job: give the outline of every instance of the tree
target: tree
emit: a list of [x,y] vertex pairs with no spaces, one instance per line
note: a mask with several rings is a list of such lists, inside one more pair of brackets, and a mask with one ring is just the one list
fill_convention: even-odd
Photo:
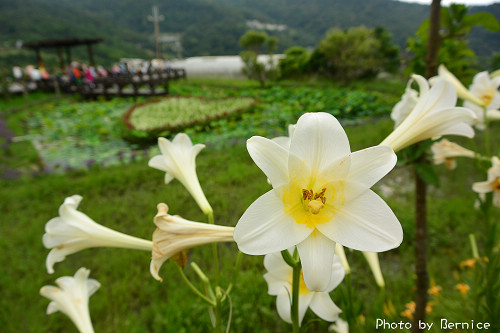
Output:
[[279,65],[280,73],[282,78],[300,78],[306,74],[309,57],[309,52],[304,48],[299,46],[295,46],[285,51],[285,57],[279,60]]
[[383,65],[382,63],[383,70],[393,73],[395,73],[399,70],[400,66],[400,50],[398,46],[392,43],[392,36],[386,28],[378,26],[374,30],[374,34],[376,38],[380,41],[380,49],[379,53],[383,60]]
[[370,75],[376,74],[383,66],[383,59],[380,53],[382,43],[376,36],[374,30],[362,26],[350,28],[345,31],[338,28],[335,28],[328,31],[325,39],[321,41],[318,47],[319,53],[323,55],[327,62],[325,64],[327,72],[333,77],[348,81]]
[[500,69],[500,52],[495,52],[497,53],[494,53],[491,60],[490,69],[494,71]]
[[[263,88],[265,85],[265,81],[269,78],[276,78],[277,74],[276,69],[276,65],[273,59],[273,52],[275,51],[278,40],[276,37],[270,37],[264,32],[260,32],[252,30],[248,30],[240,39],[240,44],[244,50],[240,55],[244,64],[243,73],[248,77],[252,79],[257,79]],[[267,64],[258,61],[258,57],[264,50],[265,48],[269,56],[269,60]]]
[[[492,14],[484,12],[472,14],[468,14],[469,8],[464,5],[453,4],[448,7],[441,7],[440,16],[440,21],[439,40],[440,46],[437,58],[437,64],[445,64],[448,69],[458,77],[467,77],[471,76],[476,72],[471,68],[477,61],[474,51],[468,47],[467,37],[472,27],[480,25],[491,31],[500,31],[500,24]],[[410,61],[407,70],[409,72],[425,75],[427,48],[429,37],[430,20],[426,19],[421,25],[414,36],[408,39],[408,48],[415,55]]]

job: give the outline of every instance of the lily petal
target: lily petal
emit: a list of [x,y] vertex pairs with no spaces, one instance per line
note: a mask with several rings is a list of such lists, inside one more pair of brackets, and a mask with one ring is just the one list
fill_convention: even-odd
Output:
[[58,278],[56,281],[58,287],[50,286],[45,286],[40,289],[40,294],[45,297],[51,300],[47,308],[47,314],[51,314],[58,311],[62,312],[69,317],[81,333],[94,333],[91,321],[88,307],[89,297],[100,287],[100,283],[93,279],[88,279],[90,271],[84,268],[80,268],[73,277],[66,276]]
[[277,295],[276,304],[278,313],[281,318],[286,322],[291,324],[292,323],[291,316],[291,298],[290,300],[291,294],[291,290],[287,293],[281,293]]
[[280,252],[297,244],[304,240],[313,230],[304,225],[296,223],[292,217],[285,214],[281,198],[277,196],[273,189],[260,197],[250,205],[238,222],[234,231],[234,238],[241,252],[253,255],[261,255],[276,252]]
[[451,83],[441,78],[437,78],[435,83],[429,91],[427,81],[419,75],[415,75],[411,77],[418,82],[420,87],[420,95],[419,100],[414,108],[404,120],[387,138],[382,141],[381,145],[388,145],[396,152],[412,144],[427,139],[444,135],[460,135],[470,137],[474,134],[472,127],[470,126],[476,119],[474,112],[465,108],[455,107],[457,98],[455,89]]
[[350,153],[350,148],[348,138],[338,120],[329,114],[320,112],[318,113],[307,113],[300,117],[298,121],[291,139],[290,149],[290,153],[296,156],[302,161],[306,161],[312,170],[318,170],[320,174],[325,171],[328,166],[340,158],[344,157]]
[[439,79],[433,86],[429,92],[427,98],[422,99],[423,102],[421,107],[425,110],[431,110],[430,114],[435,110],[439,110],[445,108],[449,108],[451,104],[455,107],[457,99],[457,94],[452,84],[443,79]]
[[370,267],[374,276],[375,280],[377,284],[381,288],[385,286],[385,282],[383,276],[380,266],[378,255],[378,253],[372,252],[362,252]]
[[196,173],[196,157],[201,150],[206,146],[202,144],[198,144],[193,146],[189,136],[183,133],[178,133],[172,141],[172,142],[164,138],[158,138],[158,145],[162,155],[157,155],[150,159],[148,165],[152,167],[166,172],[165,179],[166,185],[174,178],[178,179],[191,194],[201,209],[206,214],[211,214],[213,211],[203,192]]
[[304,281],[307,287],[311,291],[326,291],[329,285],[332,273],[332,265],[334,260],[335,246],[335,242],[326,237],[319,231],[315,230],[312,234],[308,236],[305,240],[297,245],[297,248],[301,259]]
[[152,242],[121,233],[103,226],[95,222],[85,214],[76,210],[83,197],[75,195],[65,199],[64,203],[59,208],[59,216],[48,221],[45,227],[45,233],[42,238],[44,246],[51,249],[46,261],[47,269],[49,273],[54,273],[53,265],[64,260],[66,256],[77,252],[84,249],[95,247],[115,247],[135,249],[150,251],[152,247]]
[[247,148],[250,155],[259,168],[261,169],[271,182],[271,183],[275,188],[287,183],[289,178],[287,165],[288,163],[288,151],[280,145],[274,141],[266,138],[254,136],[247,141]]
[[315,293],[310,304],[310,307],[313,312],[321,318],[327,321],[331,322],[337,320],[342,310],[333,302],[328,293]]
[[149,160],[148,165],[153,168],[167,172],[168,171],[166,167],[165,168],[164,156],[162,155],[156,155]]
[[477,104],[478,105],[483,106],[484,104],[482,101],[468,91],[458,79],[442,64],[441,64],[438,69],[439,76],[443,78],[453,84],[457,92],[458,96],[462,99],[468,100]]
[[483,182],[478,182],[474,183],[472,187],[475,192],[480,193],[488,193],[493,191],[494,189],[493,183],[489,181],[485,181]]
[[342,260],[338,254],[338,248],[339,244],[337,242],[336,245],[336,251],[332,267],[332,272],[329,284],[327,287],[326,291],[329,292],[336,288],[343,280],[345,276],[345,274],[348,274],[344,267],[344,262],[343,264]]
[[367,189],[371,187],[393,169],[397,161],[397,157],[390,146],[375,146],[373,147],[357,151],[352,153],[350,170],[347,179],[365,185]]
[[345,246],[356,250],[374,252],[380,252],[389,250],[399,246],[403,238],[403,233],[401,225],[392,211],[382,199],[370,189],[353,200],[349,202],[338,211],[332,222],[317,225],[317,228],[328,238]]

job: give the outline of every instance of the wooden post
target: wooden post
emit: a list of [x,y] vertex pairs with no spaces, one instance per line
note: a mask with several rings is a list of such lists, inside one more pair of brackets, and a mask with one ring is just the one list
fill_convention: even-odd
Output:
[[40,48],[36,47],[38,48],[35,48],[36,58],[36,62],[38,66],[42,63],[42,59],[41,52]]
[[88,43],[87,46],[88,55],[89,59],[89,64],[94,67],[95,67],[95,62],[94,60],[92,47],[91,43]]
[[65,50],[66,54],[67,64],[71,64],[72,60],[71,53],[71,49],[70,47],[66,47]]
[[430,20],[429,37],[429,41],[427,46],[426,67],[426,71],[425,75],[427,79],[436,75],[437,75],[438,63],[438,54],[441,43],[442,42],[441,37],[439,34],[440,24],[441,0],[433,0],[430,10]]
[[[416,223],[415,228],[415,270],[417,279],[416,284],[415,307],[415,311],[413,319],[412,332],[419,332],[424,330],[419,329],[419,322],[425,322],[426,308],[428,297],[429,279],[427,269],[427,204],[426,199],[427,189],[427,185],[417,172],[415,172],[415,203],[416,207],[415,218]],[[427,46],[426,67],[425,74],[427,78],[433,77],[437,74],[438,62],[438,53],[441,42],[441,38],[439,34],[441,5],[440,0],[433,0],[430,9],[430,18],[429,41]],[[421,158],[417,163],[429,163],[425,158]]]
[[61,73],[64,73],[65,71],[65,65],[63,56],[61,47],[57,48],[57,52],[59,61],[59,65],[61,70]]

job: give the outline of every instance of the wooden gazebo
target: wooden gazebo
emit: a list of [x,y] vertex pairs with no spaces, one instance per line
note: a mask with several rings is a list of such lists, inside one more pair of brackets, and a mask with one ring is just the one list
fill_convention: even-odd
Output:
[[[23,47],[27,48],[34,49],[36,54],[36,59],[38,64],[43,63],[41,53],[41,49],[45,48],[46,49],[48,48],[57,49],[58,56],[61,69],[63,69],[72,62],[71,55],[71,48],[77,46],[86,45],[87,47],[89,62],[90,65],[95,66],[95,64],[93,56],[92,45],[102,42],[104,40],[101,38],[71,38],[67,39],[50,39],[34,42],[29,42],[24,44]],[[64,48],[66,56],[66,62],[64,59],[63,52]]]

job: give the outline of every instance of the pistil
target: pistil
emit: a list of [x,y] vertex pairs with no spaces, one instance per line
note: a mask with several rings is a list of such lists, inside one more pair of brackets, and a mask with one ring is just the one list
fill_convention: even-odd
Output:
[[317,215],[320,211],[324,206],[323,202],[320,201],[320,200],[313,200],[309,202],[307,206],[309,207],[311,213]]

